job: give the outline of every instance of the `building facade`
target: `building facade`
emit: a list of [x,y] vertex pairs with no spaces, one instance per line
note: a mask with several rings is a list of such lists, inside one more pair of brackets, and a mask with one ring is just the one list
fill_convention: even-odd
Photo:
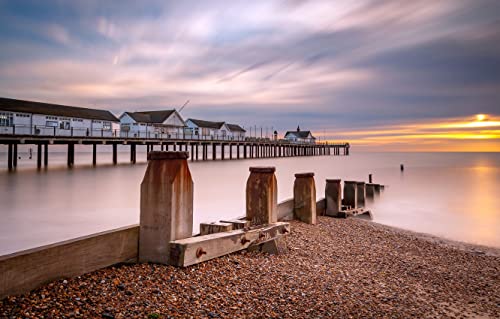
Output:
[[234,124],[227,124],[224,122],[218,122],[195,119],[190,118],[186,122],[189,132],[193,139],[197,139],[234,140],[243,140],[245,137],[245,130],[238,125]]
[[312,134],[310,131],[301,131],[299,126],[296,131],[287,131],[284,137],[285,140],[287,140],[292,143],[303,144],[314,144],[316,143],[316,139]]
[[185,132],[186,124],[180,114],[175,110],[164,110],[160,111],[132,112],[124,112],[120,117],[120,133],[121,137],[131,137],[138,138],[142,137],[153,138],[184,138],[186,131]]
[[102,110],[37,102],[5,98],[0,98],[0,134],[27,135],[62,136],[68,136],[111,137],[116,135],[119,121],[111,112]]

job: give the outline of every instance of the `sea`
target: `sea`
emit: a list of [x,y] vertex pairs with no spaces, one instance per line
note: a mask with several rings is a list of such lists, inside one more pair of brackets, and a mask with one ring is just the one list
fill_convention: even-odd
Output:
[[[351,147],[351,156],[326,156],[189,162],[194,185],[194,233],[198,231],[200,222],[212,222],[245,215],[245,189],[250,166],[275,166],[278,185],[278,202],[293,197],[294,173],[314,172],[318,199],[324,197],[325,180],[331,178],[346,180],[368,181],[368,175],[372,174],[373,182],[385,185],[385,190],[373,201],[368,203],[374,222],[438,236],[448,239],[500,248],[500,153],[362,153]],[[112,155],[103,148],[98,150],[98,166],[91,167],[92,155],[85,149],[77,149],[74,169],[65,168],[66,156],[64,150],[49,153],[49,168],[38,171],[36,167],[36,156],[29,157],[29,147],[20,145],[18,170],[8,173],[5,153],[0,153],[0,256],[65,240],[139,223],[140,185],[147,166],[145,149],[137,154],[138,164],[129,164],[130,154],[123,148],[118,155],[119,165],[111,165]],[[402,163],[404,171],[399,170]]]

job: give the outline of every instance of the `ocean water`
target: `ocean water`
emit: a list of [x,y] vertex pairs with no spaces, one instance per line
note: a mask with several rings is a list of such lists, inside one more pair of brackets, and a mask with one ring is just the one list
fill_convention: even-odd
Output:
[[[352,156],[327,156],[223,161],[189,162],[194,182],[194,230],[198,230],[199,223],[241,216],[245,214],[245,186],[250,166],[275,166],[278,183],[278,202],[292,197],[294,173],[314,171],[318,198],[324,197],[325,178],[332,178],[367,181],[369,173],[373,174],[374,182],[387,185],[382,195],[369,205],[376,222],[465,242],[500,247],[500,153],[357,153],[353,149]],[[145,153],[138,153],[138,161],[143,161],[135,165],[128,164],[129,153],[119,153],[119,165],[111,166],[111,153],[98,153],[98,166],[94,168],[88,165],[91,161],[91,153],[77,153],[75,157],[76,167],[72,169],[65,168],[65,153],[50,153],[49,169],[39,171],[35,170],[36,158],[29,160],[26,149],[20,149],[19,169],[11,174],[6,169],[6,155],[0,154],[0,255],[123,226],[139,223],[140,184],[146,168]],[[399,170],[401,162],[405,167],[404,173]]]

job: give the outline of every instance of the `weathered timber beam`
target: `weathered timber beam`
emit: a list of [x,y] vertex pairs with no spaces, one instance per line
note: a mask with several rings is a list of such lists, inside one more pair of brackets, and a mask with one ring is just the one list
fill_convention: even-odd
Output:
[[175,266],[184,267],[192,265],[248,248],[268,241],[274,238],[278,238],[290,232],[290,223],[278,222],[248,230],[239,229],[228,232],[211,234],[172,241],[170,243],[170,264]]

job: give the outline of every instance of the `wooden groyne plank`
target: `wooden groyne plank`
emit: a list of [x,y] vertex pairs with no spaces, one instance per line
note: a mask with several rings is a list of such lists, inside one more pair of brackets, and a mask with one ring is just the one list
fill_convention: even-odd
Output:
[[171,251],[170,258],[170,264],[181,267],[185,267],[225,255],[263,243],[273,238],[277,238],[290,232],[290,224],[282,221],[268,225],[248,230],[239,229],[228,232],[218,233],[182,239],[170,242],[170,247]]
[[139,230],[138,224],[82,237],[2,256],[0,256],[0,299],[10,295],[24,293],[38,287],[43,284],[57,279],[73,277],[115,264],[123,262],[137,262]]

